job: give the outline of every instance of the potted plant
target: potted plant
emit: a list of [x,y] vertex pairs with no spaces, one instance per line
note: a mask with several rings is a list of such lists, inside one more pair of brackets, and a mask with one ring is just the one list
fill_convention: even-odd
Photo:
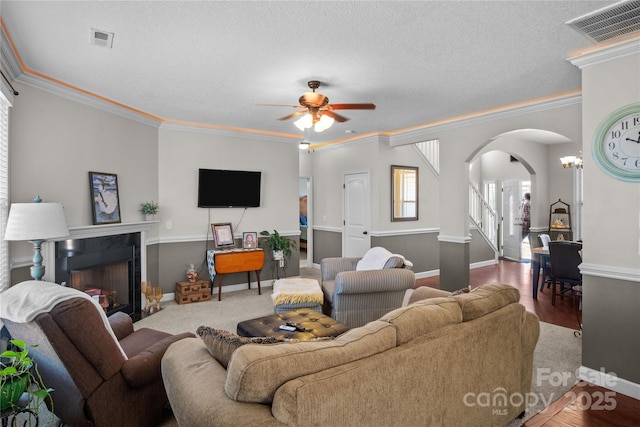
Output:
[[15,349],[8,349],[0,354],[0,410],[8,409],[16,407],[19,399],[25,391],[37,398],[34,403],[35,407],[39,405],[41,400],[45,399],[54,390],[44,386],[42,379],[37,369],[37,366],[29,354],[26,343],[22,340],[13,339],[9,341]]
[[141,204],[141,207],[140,211],[145,215],[145,219],[148,220],[153,220],[155,214],[156,215],[159,211],[159,207],[158,203],[157,203],[152,200],[151,202],[145,202]]
[[261,244],[272,250],[274,260],[281,260],[286,257],[287,259],[291,257],[292,249],[296,249],[296,244],[294,240],[288,238],[280,235],[277,230],[273,230],[273,235],[264,229],[260,234],[261,236],[265,236],[265,238],[261,239]]

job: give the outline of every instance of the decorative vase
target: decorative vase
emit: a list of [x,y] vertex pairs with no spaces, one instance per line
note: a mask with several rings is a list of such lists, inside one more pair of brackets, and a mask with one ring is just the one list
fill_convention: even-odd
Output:
[[276,260],[281,260],[284,258],[283,251],[281,250],[277,251],[275,249],[273,252],[273,259]]
[[148,221],[153,221],[155,216],[154,214],[146,214],[145,216],[145,220]]
[[193,264],[189,264],[189,268],[188,268],[186,273],[187,275],[188,281],[192,283],[197,281],[198,279],[199,274],[197,270],[195,269],[195,265]]
[[28,378],[28,374],[23,374],[22,376],[7,378],[4,380],[0,389],[0,410],[4,411],[6,409],[15,406],[26,389]]

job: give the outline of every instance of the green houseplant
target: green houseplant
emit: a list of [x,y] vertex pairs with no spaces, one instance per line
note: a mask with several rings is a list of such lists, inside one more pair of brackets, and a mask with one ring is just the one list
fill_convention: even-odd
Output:
[[3,410],[15,407],[21,396],[25,391],[36,397],[34,404],[37,407],[42,400],[49,396],[53,389],[47,388],[44,384],[34,361],[29,355],[26,343],[22,340],[13,339],[9,341],[13,346],[14,349],[8,349],[0,354],[0,409]]
[[278,260],[284,258],[290,258],[293,250],[297,247],[295,241],[289,238],[280,235],[277,230],[273,230],[272,234],[265,230],[264,230],[259,234],[266,237],[261,239],[261,245],[265,246],[273,251],[273,259]]
[[147,218],[148,219],[159,212],[159,205],[156,201],[155,203],[153,200],[150,202],[145,202],[141,204],[141,208],[140,210]]

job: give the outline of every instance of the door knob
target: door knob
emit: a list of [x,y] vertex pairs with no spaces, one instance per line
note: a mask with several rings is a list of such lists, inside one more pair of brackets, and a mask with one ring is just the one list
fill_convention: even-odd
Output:
[[367,235],[368,233],[369,232],[365,231],[364,230],[363,235]]

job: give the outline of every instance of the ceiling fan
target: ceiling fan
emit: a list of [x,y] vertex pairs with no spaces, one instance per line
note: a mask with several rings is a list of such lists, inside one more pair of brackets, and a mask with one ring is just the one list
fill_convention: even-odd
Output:
[[[346,122],[348,118],[334,112],[334,110],[373,110],[377,107],[372,103],[356,103],[330,104],[328,97],[316,91],[320,86],[321,82],[316,80],[312,80],[307,83],[312,92],[304,92],[299,99],[299,105],[293,106],[297,111],[281,118],[277,120],[287,120],[302,115],[309,114],[302,118],[300,125],[301,119],[294,123],[302,130],[315,125],[315,130],[320,131],[325,129],[332,125],[334,120],[338,122]],[[321,126],[320,130],[318,125],[323,122],[329,124],[325,127]],[[331,120],[327,120],[322,117],[328,117]]]

